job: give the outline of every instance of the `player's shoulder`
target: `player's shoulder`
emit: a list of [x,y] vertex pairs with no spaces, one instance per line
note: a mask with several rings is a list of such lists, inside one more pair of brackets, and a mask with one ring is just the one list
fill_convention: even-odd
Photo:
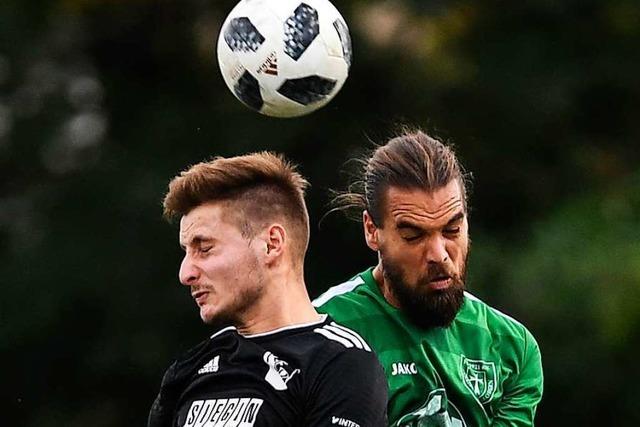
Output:
[[301,355],[306,354],[312,356],[320,352],[325,355],[332,355],[349,350],[371,352],[370,346],[357,332],[337,322],[329,314],[321,314],[319,319],[311,323],[287,326],[266,333],[243,336],[247,340],[264,347],[274,348],[282,352],[294,352]]
[[338,322],[327,316],[325,321],[313,330],[314,338],[314,350],[310,352],[308,365],[314,367],[314,372],[323,376],[329,367],[332,372],[343,372],[340,376],[347,372],[351,378],[374,375],[384,378],[383,370],[378,357],[369,344],[358,332]]
[[371,353],[372,349],[363,337],[356,331],[333,320],[333,318],[327,315],[326,320],[312,331],[316,334],[316,340],[319,345],[329,347],[336,353],[342,353],[346,351],[351,351]]
[[313,366],[320,369],[328,364],[339,363],[365,364],[377,363],[377,357],[368,342],[356,331],[336,321],[330,316],[325,314],[322,321],[307,331],[306,339],[300,343],[299,349],[303,351],[306,355],[306,365]]
[[227,326],[216,330],[208,337],[190,348],[184,352],[178,357],[177,362],[179,364],[190,364],[193,360],[198,360],[206,354],[214,351],[217,347],[227,345],[228,342],[238,340],[240,336],[238,333],[236,328],[232,326]]
[[343,306],[347,306],[351,309],[358,306],[365,306],[369,304],[371,297],[369,290],[371,277],[370,269],[356,275],[345,281],[337,285],[331,287],[319,296],[313,300],[312,304],[321,311],[326,312],[333,308],[339,308]]
[[358,368],[364,369],[369,368],[378,363],[377,357],[363,337],[357,332],[337,322],[327,314],[322,314],[320,320],[309,324],[293,326],[279,329],[268,334],[256,335],[248,337],[250,341],[284,358],[288,361],[295,361],[300,368],[307,371],[312,378],[323,375],[327,368],[335,364],[353,369]]
[[329,420],[334,424],[354,426],[360,425],[379,426],[386,425],[386,405],[388,394],[388,386],[382,365],[368,343],[355,331],[335,321],[327,315],[324,321],[312,330],[314,350],[308,353],[305,380],[308,402],[315,402],[316,408],[312,412],[321,414],[326,420],[322,425],[329,424]]
[[182,358],[188,358],[194,355],[215,347],[225,342],[237,340],[241,337],[235,326],[227,326],[225,327],[221,327],[215,330],[206,338],[185,352]]
[[238,336],[236,329],[233,327],[226,327],[220,329],[207,338],[201,341],[187,350],[180,353],[174,358],[165,372],[162,383],[162,387],[171,387],[175,384],[181,384],[195,372],[202,365],[204,360],[208,360],[210,354],[222,340],[236,340]]
[[462,322],[467,322],[472,323],[491,334],[493,337],[509,341],[521,342],[526,345],[532,345],[537,347],[537,343],[533,335],[525,325],[513,317],[493,307],[484,301],[469,292],[465,292],[465,302],[464,307],[458,319]]

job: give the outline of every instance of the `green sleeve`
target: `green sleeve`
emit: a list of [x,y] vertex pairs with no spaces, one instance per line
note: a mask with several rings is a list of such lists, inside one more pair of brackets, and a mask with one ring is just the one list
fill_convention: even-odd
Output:
[[539,347],[532,335],[525,328],[525,344],[520,372],[511,379],[505,386],[504,394],[496,409],[491,427],[518,427],[533,426],[536,409],[541,399],[543,390],[543,374]]

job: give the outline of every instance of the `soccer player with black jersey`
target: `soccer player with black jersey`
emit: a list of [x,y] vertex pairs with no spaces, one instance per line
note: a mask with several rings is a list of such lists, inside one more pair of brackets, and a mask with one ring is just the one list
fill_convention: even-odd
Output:
[[148,427],[224,427],[386,426],[387,386],[382,368],[370,347],[359,334],[316,312],[309,299],[303,279],[303,265],[309,237],[309,222],[304,196],[307,181],[282,157],[267,152],[229,158],[219,158],[193,166],[173,179],[164,200],[164,216],[180,218],[180,244],[185,252],[179,272],[180,283],[187,286],[199,309],[202,320],[214,326],[211,337],[177,359],[166,372],[158,395],[149,414]]
[[358,331],[378,354],[389,383],[389,423],[395,427],[436,426],[466,427],[532,426],[537,406],[542,396],[543,377],[539,347],[532,335],[521,323],[491,307],[464,290],[469,246],[465,176],[454,153],[449,147],[419,131],[407,131],[374,150],[371,156],[362,160],[363,176],[352,192],[343,193],[335,199],[338,209],[356,208],[362,216],[366,244],[379,255],[377,265],[330,289],[314,301],[315,305],[341,323]]

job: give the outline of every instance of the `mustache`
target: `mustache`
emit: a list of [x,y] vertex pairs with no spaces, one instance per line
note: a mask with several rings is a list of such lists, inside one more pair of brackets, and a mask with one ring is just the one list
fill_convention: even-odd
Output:
[[428,265],[426,274],[420,278],[419,283],[427,283],[436,280],[451,278],[456,279],[458,278],[458,274],[454,270],[452,267],[442,263],[435,264],[430,264]]
[[206,285],[190,285],[189,290],[190,293],[193,294],[200,291],[211,291],[211,287],[210,287]]

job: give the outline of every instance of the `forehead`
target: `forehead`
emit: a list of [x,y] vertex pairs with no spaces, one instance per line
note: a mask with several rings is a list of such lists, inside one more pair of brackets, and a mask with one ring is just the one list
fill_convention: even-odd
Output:
[[433,222],[446,221],[453,216],[464,211],[464,202],[460,187],[457,181],[453,180],[445,186],[432,191],[421,189],[406,189],[395,187],[391,187],[387,190],[386,197],[386,209],[385,216],[392,218],[396,222],[404,220],[421,223],[422,222]]
[[232,231],[236,228],[234,223],[229,219],[230,210],[228,204],[223,202],[210,202],[194,208],[181,218],[180,223],[180,243],[187,243],[196,236],[201,237],[211,237]]

